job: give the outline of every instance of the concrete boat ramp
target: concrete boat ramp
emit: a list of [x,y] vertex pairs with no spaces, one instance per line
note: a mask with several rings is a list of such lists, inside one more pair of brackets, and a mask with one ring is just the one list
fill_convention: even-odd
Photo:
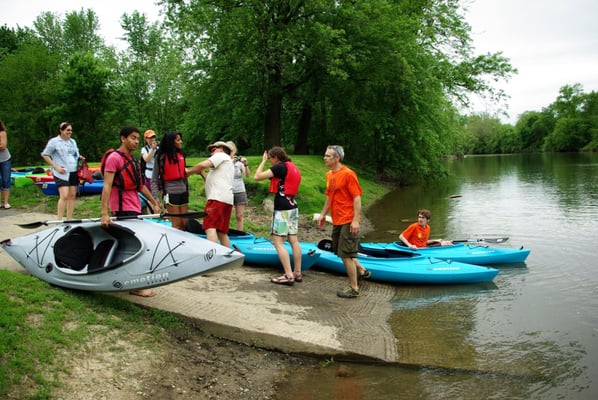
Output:
[[[347,285],[347,277],[314,270],[305,270],[303,282],[291,286],[279,285],[270,282],[270,278],[283,273],[274,269],[244,266],[239,268],[224,269],[156,288],[157,296],[150,298],[144,298],[126,293],[114,293],[114,295],[138,304],[175,313],[196,321],[201,329],[216,336],[248,344],[289,353],[303,354],[343,360],[397,362],[398,357],[396,340],[387,321],[391,314],[391,301],[396,294],[397,286],[362,281],[360,298],[350,299],[337,298],[336,291]],[[51,220],[52,216],[45,214],[29,214],[24,218],[12,210],[2,210],[0,217],[0,240],[23,235],[31,232],[15,225],[24,221]],[[0,268],[25,273],[24,269],[3,251],[0,251]]]
[[398,358],[396,340],[387,322],[392,310],[390,300],[395,296],[396,286],[362,282],[360,298],[344,299],[337,297],[336,291],[347,284],[346,277],[313,270],[304,271],[304,281],[293,286],[278,285],[270,282],[270,277],[281,273],[270,268],[264,268],[243,266],[235,269],[227,269],[205,274],[183,281],[156,288],[157,295],[149,299],[117,292],[117,296],[142,305],[175,313],[197,321],[201,329],[216,336],[264,348],[273,349],[288,353],[304,354],[344,360],[378,361],[395,362]]

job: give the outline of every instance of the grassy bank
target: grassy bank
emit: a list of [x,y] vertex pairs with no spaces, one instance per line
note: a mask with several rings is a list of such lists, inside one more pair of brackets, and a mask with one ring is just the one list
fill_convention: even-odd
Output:
[[[119,338],[120,343],[139,343],[140,348],[159,347],[174,337],[181,337],[181,332],[192,328],[175,315],[160,311],[140,308],[127,301],[104,294],[77,292],[53,287],[32,276],[0,270],[0,398],[20,398],[43,399],[55,398],[55,391],[62,386],[72,367],[69,361],[73,357],[85,358],[99,346],[90,344],[90,338]],[[324,201],[324,176],[327,170],[320,156],[297,156],[292,158],[302,171],[303,179],[298,200],[302,214],[308,215],[320,211]],[[44,196],[37,187],[32,185],[12,189],[10,202],[13,208],[25,212],[32,211],[54,214],[56,207],[57,196]],[[364,191],[363,202],[365,207],[387,192],[388,188],[375,184],[369,171],[357,170]],[[100,196],[79,197],[75,213],[75,218],[100,217]],[[251,205],[257,210],[264,199],[270,196],[267,182],[255,183],[251,176],[246,182]],[[203,181],[198,175],[190,179],[191,199],[190,209],[202,210],[205,202]],[[265,218],[256,218],[252,215],[246,215],[246,230],[264,235],[268,228],[263,222]],[[249,157],[249,164],[253,174],[262,157]],[[119,349],[124,344],[112,344],[110,350],[125,353],[127,348]],[[201,159],[190,159],[188,163],[193,164]]]
[[67,363],[74,354],[86,354],[95,337],[111,337],[143,342],[144,347],[168,339],[165,330],[179,330],[185,327],[184,322],[174,315],[163,311],[140,308],[129,302],[107,295],[66,290],[53,287],[33,276],[0,270],[0,351],[2,355],[0,365],[0,398],[13,398],[50,399],[54,389],[60,386],[69,373]]

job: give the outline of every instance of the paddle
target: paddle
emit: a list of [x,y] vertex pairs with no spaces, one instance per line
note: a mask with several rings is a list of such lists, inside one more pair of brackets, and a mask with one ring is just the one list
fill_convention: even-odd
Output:
[[459,243],[478,242],[495,243],[497,244],[506,242],[510,238],[506,237],[501,237],[499,238],[490,238],[470,239],[466,239],[452,240],[453,243]]
[[[165,212],[158,214],[137,215],[129,216],[110,217],[114,221],[132,219],[161,218],[170,217],[178,217],[201,218],[208,215],[204,212],[170,213]],[[90,218],[88,219],[58,220],[50,221],[40,221],[22,224],[16,224],[22,228],[29,229],[36,228],[42,226],[47,226],[51,224],[72,224],[88,222],[97,222],[101,221],[101,218]]]

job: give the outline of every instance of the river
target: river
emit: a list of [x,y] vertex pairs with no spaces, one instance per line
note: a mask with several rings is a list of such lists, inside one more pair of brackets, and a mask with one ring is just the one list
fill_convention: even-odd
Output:
[[347,364],[348,377],[337,377],[338,367],[322,368],[297,374],[279,394],[291,399],[567,399],[595,399],[598,395],[598,276],[595,258],[598,239],[598,154],[534,154],[530,155],[477,156],[447,162],[448,176],[430,184],[412,186],[395,190],[372,206],[367,215],[377,228],[363,240],[385,242],[397,240],[398,235],[409,223],[415,222],[418,208],[429,208],[432,212],[432,238],[474,239],[488,237],[510,237],[505,246],[531,248],[531,254],[524,264],[498,266],[500,273],[491,284],[452,286],[403,286],[392,303],[394,311],[390,321],[397,340],[400,362],[395,365]]

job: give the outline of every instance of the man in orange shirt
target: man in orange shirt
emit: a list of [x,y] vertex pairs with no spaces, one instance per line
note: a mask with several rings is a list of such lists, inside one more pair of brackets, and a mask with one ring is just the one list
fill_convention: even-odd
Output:
[[326,215],[330,210],[333,226],[332,238],[333,244],[332,251],[342,259],[349,279],[349,286],[337,292],[338,296],[344,298],[354,298],[359,296],[358,276],[366,279],[371,277],[371,273],[360,264],[357,259],[359,240],[361,201],[362,190],[355,172],[341,163],[344,157],[344,150],[342,146],[332,145],[327,147],[324,157],[324,161],[329,170],[326,175],[326,200],[317,223],[321,229],[324,226]]

